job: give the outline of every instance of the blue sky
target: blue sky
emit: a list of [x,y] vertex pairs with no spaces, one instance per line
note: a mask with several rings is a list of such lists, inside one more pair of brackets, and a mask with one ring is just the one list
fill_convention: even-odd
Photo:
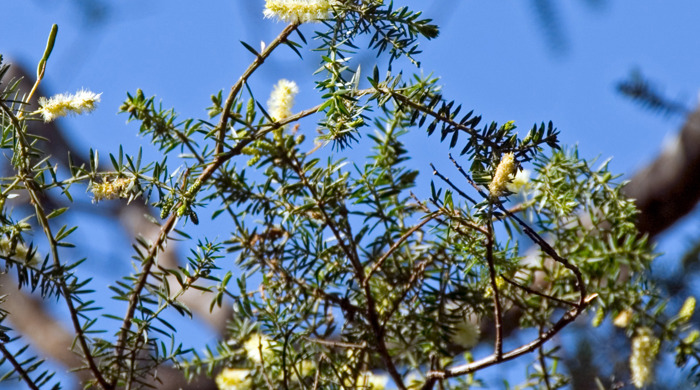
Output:
[[[524,132],[535,123],[552,120],[560,130],[563,144],[578,144],[583,157],[615,157],[611,166],[615,172],[630,174],[653,158],[667,137],[675,132],[683,122],[683,117],[665,117],[645,111],[616,92],[614,85],[636,67],[663,87],[664,92],[694,108],[700,83],[700,25],[696,20],[700,7],[698,1],[640,2],[607,1],[594,8],[582,1],[556,2],[567,45],[564,52],[554,52],[549,46],[530,1],[395,1],[422,10],[442,27],[439,39],[422,43],[421,70],[405,66],[406,74],[416,71],[441,77],[445,95],[484,116],[486,121],[515,121]],[[91,115],[61,121],[79,149],[97,148],[103,155],[117,151],[119,143],[132,154],[142,145],[149,151],[147,140],[138,137],[136,124],[125,125],[126,115],[115,115],[126,94],[140,88],[162,100],[165,107],[175,107],[182,117],[204,118],[211,94],[230,88],[252,57],[239,43],[239,39],[258,47],[259,40],[270,41],[285,25],[261,18],[264,0],[246,0],[179,2],[162,1],[121,1],[109,6],[106,17],[97,24],[87,23],[79,14],[75,1],[4,1],[0,30],[0,52],[33,68],[41,56],[51,24],[59,24],[59,35],[42,85],[52,93],[73,92],[83,87],[103,94],[100,108]],[[300,62],[294,54],[284,49],[274,55],[251,81],[261,97],[278,78],[296,79],[302,89],[296,108],[305,109],[321,101],[313,88],[312,73],[318,63],[313,53],[304,52],[305,62]],[[407,138],[415,166],[423,171],[424,184],[430,180],[428,163],[449,168],[438,140],[418,129]],[[95,271],[117,258],[107,243],[121,244],[128,238],[97,229],[92,237],[96,252],[106,254],[107,260],[95,260]],[[662,242],[661,249],[670,253],[679,253],[678,238]],[[687,225],[674,229],[681,236],[699,233]],[[124,272],[131,270],[125,257],[117,267]],[[307,38],[312,38],[314,25],[303,28]],[[363,64],[371,64],[373,56],[362,56]],[[97,275],[108,284],[111,275]],[[85,225],[98,225],[100,221],[85,221]]]

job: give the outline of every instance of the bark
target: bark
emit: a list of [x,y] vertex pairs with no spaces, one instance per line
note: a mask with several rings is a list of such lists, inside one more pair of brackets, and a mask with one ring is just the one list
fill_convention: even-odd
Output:
[[700,106],[690,113],[680,131],[652,162],[635,174],[624,189],[625,196],[636,199],[636,204],[640,211],[637,226],[640,231],[654,237],[667,229],[693,210],[700,197]]

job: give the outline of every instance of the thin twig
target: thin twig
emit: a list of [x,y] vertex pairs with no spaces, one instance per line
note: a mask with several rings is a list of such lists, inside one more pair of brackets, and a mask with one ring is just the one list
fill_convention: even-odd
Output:
[[435,167],[432,163],[430,165],[433,170],[433,175],[437,176],[446,183],[463,197],[468,200],[474,204],[478,203],[471,197],[464,192],[451,182],[450,179],[441,174]]
[[494,354],[479,360],[448,369],[439,371],[430,371],[427,375],[429,379],[444,379],[468,374],[505,361],[508,361],[533,351],[550,339],[565,327],[576,319],[584,310],[598,295],[594,294],[585,298],[583,305],[577,306],[563,314],[561,318],[548,330],[541,334],[536,339],[513,350],[504,353],[499,360]]
[[515,286],[531,294],[532,294],[570,306],[576,306],[577,303],[570,302],[550,295],[537,291],[514,281],[514,280],[510,279],[502,274],[500,275],[503,279],[510,284]]
[[[540,345],[538,348],[538,352],[540,365],[542,370],[543,377],[547,390],[551,390],[551,386],[549,376],[548,370],[546,362],[546,357],[544,353],[543,346],[544,345]],[[543,328],[544,327],[540,326],[540,335],[542,332]]]
[[304,339],[311,342],[328,346],[335,348],[361,349],[366,347],[364,345],[360,344],[348,343],[339,341],[331,340],[327,340],[315,338],[311,338],[306,336],[303,336]]
[[16,372],[17,372],[27,385],[27,386],[33,390],[39,390],[39,389],[34,382],[29,376],[28,374],[23,368],[16,360],[12,354],[6,349],[3,342],[0,342],[0,351],[4,357],[4,358],[8,360],[13,367]]
[[500,294],[497,283],[497,277],[493,255],[494,238],[493,227],[493,223],[491,222],[492,204],[489,204],[489,215],[487,225],[487,231],[488,233],[485,238],[486,242],[486,257],[488,265],[491,288],[493,293],[495,330],[495,351],[494,353],[497,359],[500,359],[503,353],[502,309],[500,301]]
[[461,166],[453,157],[451,153],[449,154],[448,155],[449,159],[451,160],[457,169],[463,176],[477,191],[484,199],[488,199],[489,195],[467,174]]
[[298,28],[298,23],[292,23],[287,26],[274,40],[269,43],[248,67],[233,86],[225,102],[220,120],[217,126],[219,133],[215,150],[215,155],[219,155],[223,152],[224,142],[228,121],[230,117],[230,111],[237,96],[242,87],[255,70],[264,63],[267,58],[277,46],[286,41],[289,35]]
[[456,129],[462,130],[469,134],[469,135],[478,139],[489,147],[496,148],[498,145],[489,139],[489,138],[479,134],[478,130],[472,127],[465,126],[444,115],[435,112],[427,108],[422,105],[412,101],[411,99],[387,88],[381,88],[377,91],[391,95],[394,99],[398,100],[403,104],[407,105],[414,109],[427,114],[440,121],[448,124]]

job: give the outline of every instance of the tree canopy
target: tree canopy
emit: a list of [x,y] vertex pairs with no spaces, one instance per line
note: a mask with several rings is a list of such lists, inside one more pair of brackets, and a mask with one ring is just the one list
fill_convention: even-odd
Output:
[[[276,39],[256,45],[241,42],[251,55],[249,64],[229,90],[214,92],[205,117],[184,118],[142,90],[129,91],[119,110],[162,155],[152,162],[137,151],[115,150],[55,153],[37,123],[99,109],[100,95],[86,90],[36,99],[40,82],[50,74],[50,58],[59,28],[53,26],[32,89],[23,89],[19,79],[9,76],[12,65],[0,64],[2,144],[10,171],[0,182],[1,226],[0,256],[22,291],[33,291],[68,312],[71,355],[82,384],[106,390],[198,381],[224,389],[477,389],[489,368],[517,358],[524,360],[522,388],[566,388],[573,373],[560,367],[563,357],[559,335],[577,326],[597,327],[607,321],[622,329],[630,340],[629,370],[591,373],[589,380],[604,389],[626,384],[640,388],[651,385],[656,361],[671,355],[677,367],[689,367],[689,380],[699,381],[700,333],[691,320],[696,300],[690,296],[679,312],[665,310],[668,296],[647,274],[656,255],[646,233],[638,228],[639,210],[624,192],[625,181],[608,169],[608,161],[582,159],[576,147],[560,145],[556,125],[547,119],[523,129],[511,121],[488,120],[442,92],[439,78],[420,72],[420,47],[439,35],[439,27],[417,11],[380,0],[267,0],[260,16],[284,21]],[[77,272],[89,259],[70,235],[79,227],[67,217],[82,210],[72,204],[87,191],[93,208],[111,202],[140,214],[133,233],[133,273],[113,281],[111,302],[95,298],[100,287]],[[278,80],[272,91],[258,90],[248,82],[276,50],[320,53],[315,92],[323,102],[310,108],[293,105],[299,90],[294,80]],[[7,380],[20,380],[30,389],[61,385],[23,345],[41,350],[38,339],[18,337],[16,313],[3,306],[0,350]],[[177,323],[164,318],[172,312],[216,322],[223,318],[220,341],[203,352],[183,347]],[[452,169],[417,170],[407,162],[412,157],[402,141],[408,132],[427,132],[433,145],[445,143],[455,153],[433,158],[451,161]],[[351,59],[366,51],[387,60],[364,70]],[[193,239],[200,223],[215,223],[224,236]],[[413,193],[418,175],[434,175],[426,199]],[[176,242],[190,250],[184,263],[178,265],[171,246]],[[312,40],[299,27],[313,25]]]

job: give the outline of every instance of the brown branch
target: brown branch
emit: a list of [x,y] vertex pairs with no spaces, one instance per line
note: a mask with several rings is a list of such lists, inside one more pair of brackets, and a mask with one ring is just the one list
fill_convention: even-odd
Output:
[[[549,374],[546,362],[546,357],[543,349],[543,345],[538,346],[538,356],[542,371],[543,378],[546,386],[547,390],[551,390],[551,386],[550,381]],[[542,334],[543,327],[540,325],[540,334]]]
[[500,294],[498,288],[496,279],[497,275],[494,262],[493,253],[494,238],[493,227],[491,220],[492,209],[493,205],[489,204],[489,216],[487,226],[487,231],[488,233],[485,238],[486,254],[491,288],[493,292],[494,312],[495,330],[496,334],[494,346],[494,354],[498,360],[500,359],[503,353],[503,335],[502,324],[503,320],[502,315],[502,309],[499,297]]
[[293,23],[289,25],[272,41],[262,51],[248,67],[232,87],[230,92],[224,105],[222,114],[217,128],[219,133],[215,150],[215,155],[219,155],[223,152],[224,142],[226,130],[230,116],[230,111],[237,96],[242,87],[257,68],[262,65],[276,47],[285,42],[290,34],[298,28],[298,24]]
[[514,281],[514,280],[510,279],[502,274],[500,275],[506,282],[531,294],[535,295],[564,304],[570,306],[576,306],[577,303],[570,302],[550,295],[540,292],[528,287]]
[[[193,197],[199,190],[202,183],[207,181],[215,173],[217,169],[234,156],[241,154],[244,147],[274,129],[282,126],[282,121],[271,124],[267,130],[261,130],[238,141],[237,145],[223,154],[223,138],[228,121],[229,113],[239,91],[250,76],[264,61],[271,53],[273,49],[286,40],[286,37],[296,29],[298,25],[292,24],[284,29],[254,61],[232,87],[225,104],[221,119],[218,126],[220,135],[217,143],[215,156],[213,161],[207,165],[194,182],[196,188],[191,189]],[[173,213],[162,226],[158,236],[142,263],[142,270],[130,297],[129,304],[121,329],[115,349],[115,355],[118,360],[122,357],[131,326],[132,320],[137,308],[140,294],[145,286],[159,250],[166,243],[169,232],[173,229],[178,218],[177,214]],[[173,209],[177,209],[182,204],[181,200]]]
[[493,365],[510,360],[533,351],[550,339],[570,323],[574,321],[597,296],[597,294],[593,294],[585,299],[582,305],[576,307],[567,312],[548,330],[543,333],[536,339],[526,344],[505,353],[500,358],[493,354],[480,360],[444,370],[428,372],[428,378],[433,380],[449,378],[468,374]]
[[636,226],[642,233],[646,233],[653,237],[664,231],[685,215],[694,209],[700,198],[700,144],[700,105],[693,112],[689,114],[679,132],[653,161],[635,174],[623,189],[623,193],[627,196],[634,199],[640,213],[637,219]]
[[479,134],[478,130],[472,127],[465,126],[439,113],[437,113],[412,100],[396,91],[385,88],[380,88],[376,91],[386,94],[391,95],[391,97],[403,104],[408,106],[415,110],[422,112],[442,122],[446,123],[456,129],[462,130],[469,134],[469,135],[478,139],[485,144],[493,148],[497,148],[498,145],[483,135]]
[[303,338],[311,342],[328,346],[335,348],[359,349],[363,349],[367,346],[359,344],[349,343],[334,340],[329,340],[314,338],[312,338],[305,336]]
[[5,348],[4,343],[0,342],[0,351],[6,360],[10,362],[14,369],[19,375],[23,379],[24,383],[28,386],[33,390],[39,390],[39,388],[35,385],[34,381],[30,378],[28,374],[23,368],[16,360],[12,354]]

